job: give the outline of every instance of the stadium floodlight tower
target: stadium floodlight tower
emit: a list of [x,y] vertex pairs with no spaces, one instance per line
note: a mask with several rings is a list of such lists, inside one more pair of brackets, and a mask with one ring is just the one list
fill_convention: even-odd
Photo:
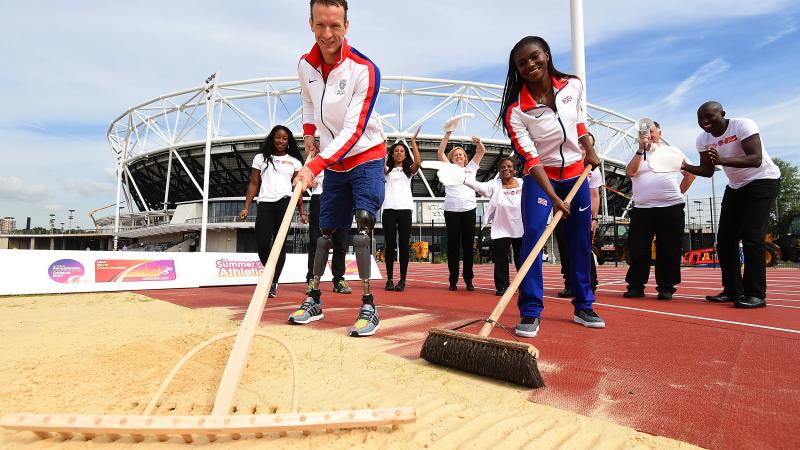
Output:
[[[300,87],[296,76],[272,77],[222,82],[216,73],[202,85],[162,95],[132,107],[112,121],[107,133],[117,170],[117,198],[114,219],[114,249],[120,232],[120,212],[123,196],[128,212],[125,217],[168,217],[168,210],[178,204],[192,201],[203,203],[203,212],[191,229],[201,233],[200,251],[206,251],[205,236],[209,227],[208,200],[243,200],[249,175],[250,164],[259,143],[274,125],[284,124],[298,136],[302,136]],[[424,158],[435,158],[435,149],[442,137],[442,122],[456,114],[473,113],[474,119],[462,121],[450,141],[470,142],[471,135],[479,135],[487,148],[487,159],[481,166],[488,174],[501,156],[509,156],[513,151],[509,140],[496,123],[502,99],[503,85],[469,81],[402,76],[384,76],[381,85],[381,92],[375,108],[389,142],[408,140],[417,128],[423,126],[418,139]],[[635,119],[589,102],[586,107],[589,128],[595,136],[599,156],[618,173],[624,173],[624,165],[636,149],[638,136],[634,129]],[[441,191],[433,171],[421,170],[413,188],[415,197],[441,197]],[[583,73],[582,28],[582,13],[573,11],[573,55],[581,61],[573,61],[579,75]],[[582,6],[580,0],[573,0],[573,8]],[[187,225],[179,231],[185,232],[191,228]]]

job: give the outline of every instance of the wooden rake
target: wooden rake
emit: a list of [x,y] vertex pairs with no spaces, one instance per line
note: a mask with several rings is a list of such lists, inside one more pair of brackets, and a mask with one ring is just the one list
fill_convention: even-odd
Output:
[[[278,259],[297,203],[303,190],[299,182],[294,190],[266,265],[254,292],[239,331],[220,334],[205,341],[184,355],[165,379],[142,415],[102,415],[18,413],[4,415],[0,420],[0,426],[10,430],[30,431],[45,439],[57,434],[68,440],[81,433],[87,440],[106,434],[112,441],[130,435],[135,442],[142,442],[150,435],[163,442],[178,434],[187,443],[193,442],[196,435],[202,435],[212,442],[217,440],[219,435],[228,435],[234,440],[242,438],[242,434],[252,434],[259,439],[264,433],[277,432],[283,435],[290,431],[301,431],[306,435],[312,430],[326,430],[369,427],[390,426],[395,430],[400,424],[413,423],[416,419],[415,409],[410,407],[378,409],[346,410],[301,413],[297,411],[299,377],[296,357],[288,345],[278,337],[256,330],[262,317]],[[289,353],[293,368],[291,413],[239,415],[232,414],[233,402],[255,336],[266,337],[282,345]],[[201,350],[212,343],[232,336],[236,338],[221,380],[211,414],[200,416],[155,416],[151,415],[172,380],[185,363]]]

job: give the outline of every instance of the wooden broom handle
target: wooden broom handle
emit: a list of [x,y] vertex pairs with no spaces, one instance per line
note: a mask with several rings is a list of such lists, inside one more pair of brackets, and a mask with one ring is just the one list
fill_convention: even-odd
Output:
[[[520,285],[523,279],[563,215],[563,211],[557,211],[539,239],[522,265],[517,272],[511,284],[507,289],[488,319],[482,327],[479,333],[479,337],[488,337],[513,296]],[[592,169],[591,166],[587,166],[582,173],[564,200],[566,202],[571,202],[580,187]]]
[[255,334],[263,313],[274,276],[276,266],[298,201],[303,191],[303,183],[297,183],[284,215],[279,231],[275,239],[266,264],[254,292],[243,320],[219,385],[213,409],[212,415],[229,415],[234,397],[241,379]]

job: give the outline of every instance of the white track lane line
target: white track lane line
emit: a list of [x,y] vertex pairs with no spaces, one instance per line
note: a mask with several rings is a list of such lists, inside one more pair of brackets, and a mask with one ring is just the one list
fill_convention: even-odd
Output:
[[[597,286],[607,286],[625,283],[624,279],[607,278],[603,276],[599,276],[600,282]],[[560,281],[563,279],[558,272],[552,273],[556,266],[548,272],[543,273],[543,278],[546,282]],[[425,267],[423,271],[415,271],[418,272],[425,272],[424,275],[442,275],[447,273],[435,268]],[[494,275],[475,272],[476,276],[472,281],[486,281],[493,282],[494,278],[485,278],[484,276]],[[770,290],[770,294],[787,295],[791,297],[796,295],[800,297],[795,291],[790,292]],[[800,302],[800,298],[796,299],[790,298],[775,298],[770,296],[770,300],[776,301],[793,302]],[[718,291],[721,287],[706,287],[696,287],[696,289],[702,289],[714,292]],[[681,284],[687,283],[702,284],[710,284],[703,281],[691,281],[684,278]],[[510,274],[510,278],[514,278],[515,273],[512,268]],[[657,287],[653,284],[647,284],[646,287]],[[483,272],[487,272],[490,268],[484,268]],[[718,278],[713,279],[718,282]],[[775,286],[773,283],[769,286]],[[615,281],[607,281],[609,279]]]
[[[795,309],[800,309],[800,306],[786,305],[775,304],[771,302],[778,301],[785,301],[794,302],[797,300],[790,300],[776,299],[768,298],[768,302],[767,306],[772,307],[777,307]],[[704,296],[693,295],[677,293],[675,295],[675,299],[682,299],[682,298],[702,300],[702,301],[698,303],[711,303],[706,301]],[[625,291],[612,290],[604,289],[598,289],[599,292],[609,293],[616,294],[620,294]],[[637,300],[642,298],[637,298],[635,299],[628,299],[631,300]],[[653,295],[649,299],[655,298]]]
[[[663,315],[676,317],[689,318],[697,320],[723,323],[769,330],[800,334],[800,330],[789,329],[755,324],[717,319],[700,316],[687,315],[647,309],[602,303],[596,302],[593,304],[614,308],[643,312],[647,312],[659,315]],[[557,300],[564,301],[566,300],[555,297],[545,296],[543,297]]]
[[[800,334],[800,330],[796,330],[755,324],[717,319],[707,317],[681,314],[641,308],[637,308],[611,304],[596,302],[593,304],[608,307],[635,311],[652,313],[658,315],[663,315],[675,317],[688,318],[703,321],[707,321],[719,323],[723,323],[769,330],[786,332],[796,334]],[[413,279],[409,278],[408,281],[442,285],[449,285],[449,282],[443,282],[427,280]],[[569,302],[570,300],[545,295],[544,298],[565,302]],[[493,291],[493,288],[487,288],[475,285],[475,288],[480,290]],[[778,306],[776,305],[767,305],[770,306]]]
[[[775,298],[772,296],[767,296],[767,300],[770,302],[783,302],[800,303],[800,300],[796,300],[784,298]],[[679,292],[675,294],[678,298],[694,298],[702,300],[706,299],[705,295],[685,294]],[[606,292],[614,294],[622,294],[626,290],[604,289],[598,289],[602,292]],[[651,287],[655,289],[657,285],[651,284],[646,285],[646,287]],[[800,308],[797,306],[791,306],[787,305],[784,307],[791,308]],[[774,305],[777,306],[784,306],[782,305]],[[597,286],[600,287],[599,283]]]

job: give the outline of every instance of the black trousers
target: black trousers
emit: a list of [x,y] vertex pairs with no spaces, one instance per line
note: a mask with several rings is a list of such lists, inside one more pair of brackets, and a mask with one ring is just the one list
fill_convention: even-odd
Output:
[[[753,181],[738,189],[726,188],[722,201],[717,238],[717,250],[722,275],[723,293],[730,295],[741,295],[766,299],[765,235],[770,211],[775,202],[780,184],[780,179],[761,179]],[[744,275],[740,270],[739,245],[741,239],[744,259]]]
[[513,248],[513,261],[517,271],[521,265],[520,254],[522,243],[522,238],[509,238],[503,238],[493,239],[493,257],[495,265],[494,268],[494,279],[496,291],[508,289],[510,283],[509,278],[509,272],[510,252]]
[[629,290],[643,290],[648,280],[652,261],[652,239],[656,238],[656,251],[655,274],[658,292],[675,293],[675,286],[681,282],[680,266],[682,245],[681,241],[685,225],[684,203],[672,206],[648,208],[633,208],[630,213],[630,224],[628,238],[628,250],[630,258],[630,266],[626,275],[626,280]]
[[[320,195],[311,195],[309,207],[309,249],[308,254],[306,279],[309,280],[313,277],[313,268],[317,245],[317,241],[322,233],[319,225],[320,209]],[[333,234],[332,239],[333,254],[331,268],[334,282],[344,279],[345,265],[345,257],[347,249],[347,242],[348,230],[336,229]]]
[[475,234],[476,216],[476,209],[460,212],[444,211],[445,222],[448,238],[448,257],[449,283],[454,284],[457,282],[459,274],[459,251],[463,260],[463,278],[466,283],[471,283],[474,276],[473,271],[473,247]]
[[[258,202],[257,213],[255,225],[255,235],[258,253],[262,265],[266,265],[267,260],[290,200],[290,197],[284,197],[276,202]],[[280,250],[280,255],[275,270],[273,282],[278,282],[285,262],[286,249],[284,240],[284,244]]]
[[[569,254],[566,241],[564,222],[560,220],[554,231],[557,246],[561,262],[561,272],[564,282],[564,288],[571,288],[570,276],[571,272]],[[596,290],[598,284],[596,264],[593,256],[590,260],[590,280],[591,288],[593,292]]]
[[393,279],[393,265],[395,257],[395,252],[399,247],[400,277],[401,280],[405,280],[409,261],[409,251],[412,214],[412,210],[403,210],[385,209],[382,214],[382,223],[385,242],[385,260],[387,276],[388,281]]

